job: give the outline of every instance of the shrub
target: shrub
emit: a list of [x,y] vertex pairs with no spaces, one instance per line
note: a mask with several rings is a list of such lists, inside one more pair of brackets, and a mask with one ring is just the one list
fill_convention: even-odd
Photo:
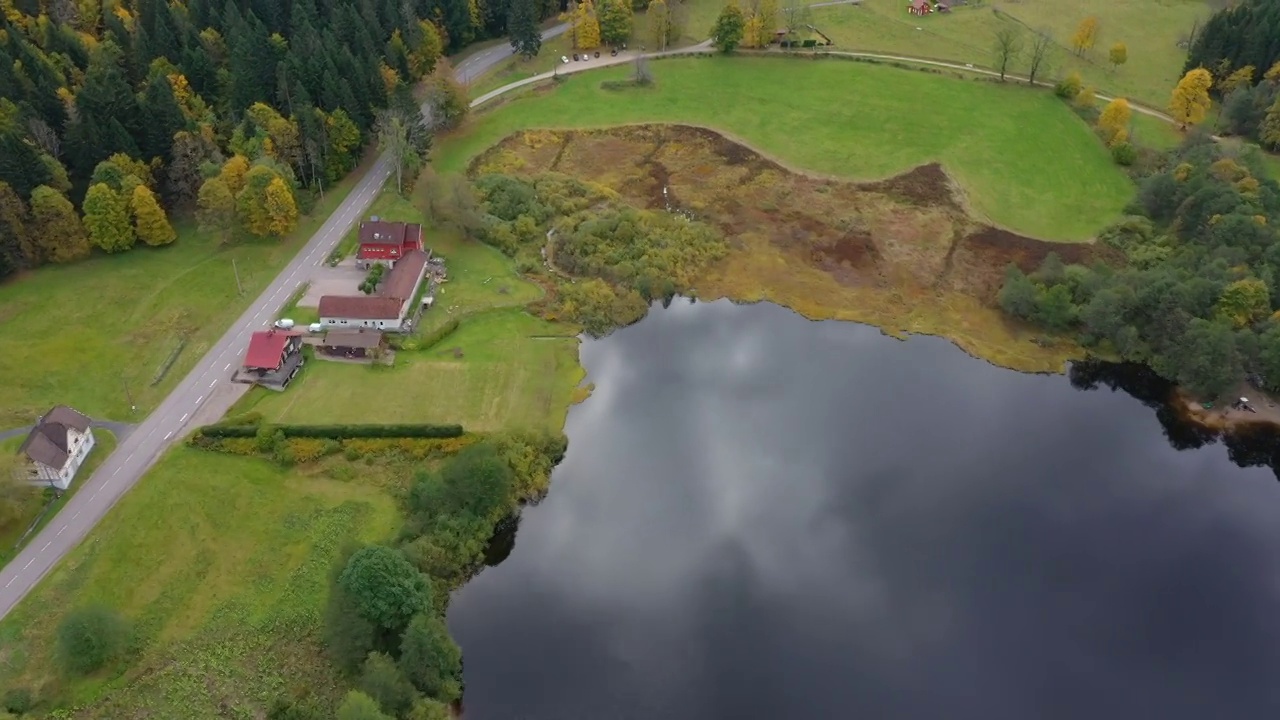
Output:
[[1055,84],[1054,91],[1057,96],[1064,99],[1071,100],[1075,99],[1079,94],[1083,87],[1083,81],[1081,75],[1077,72],[1073,72]]
[[59,624],[57,632],[57,656],[62,669],[69,674],[87,674],[99,669],[120,655],[127,645],[130,630],[127,622],[120,614],[109,608],[99,605],[92,605],[73,610]]
[[1132,166],[1137,159],[1138,153],[1135,147],[1131,143],[1123,142],[1114,146],[1111,151],[1112,158],[1118,164],[1122,166]]
[[337,440],[351,438],[450,438],[463,436],[464,431],[461,425],[404,424],[307,425],[264,425],[259,427],[231,425],[221,423],[201,427],[197,434],[211,438],[257,438],[263,452],[273,451],[284,438],[316,438]]
[[422,336],[418,346],[422,349],[428,349],[439,343],[459,329],[461,322],[460,318],[454,318],[451,319],[443,325]]
[[3,700],[4,707],[8,712],[20,715],[29,712],[34,703],[31,692],[27,688],[21,687],[9,689],[5,694]]

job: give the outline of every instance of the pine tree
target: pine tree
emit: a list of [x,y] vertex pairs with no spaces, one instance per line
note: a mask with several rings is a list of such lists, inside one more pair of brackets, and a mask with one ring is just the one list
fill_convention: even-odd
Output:
[[1174,89],[1169,106],[1170,113],[1181,127],[1197,124],[1203,121],[1210,106],[1209,90],[1212,85],[1212,77],[1207,69],[1198,68],[1187,72]]
[[144,130],[141,145],[146,158],[166,157],[172,146],[174,135],[186,127],[186,117],[177,102],[169,78],[159,74],[149,82],[140,102],[141,111],[148,119]]
[[507,22],[507,30],[510,36],[510,42],[514,51],[526,59],[534,58],[541,49],[541,33],[538,27],[536,0],[511,0]]
[[84,228],[71,203],[62,194],[47,186],[38,186],[31,194],[31,235],[42,257],[50,262],[61,263],[71,262],[88,256],[90,248]]
[[90,244],[109,253],[121,252],[132,248],[138,238],[130,221],[128,201],[123,194],[104,183],[96,183],[89,188],[82,204],[84,219],[84,225]]
[[633,28],[633,13],[630,0],[602,0],[599,11],[599,20],[601,40],[607,45],[616,47],[626,43],[630,38]]
[[27,197],[37,186],[50,184],[53,179],[48,167],[42,162],[38,150],[15,131],[0,132],[0,181],[10,184],[20,197]]
[[164,211],[160,206],[153,192],[141,184],[134,188],[130,201],[136,237],[149,246],[167,245],[176,239],[176,233],[167,218]]

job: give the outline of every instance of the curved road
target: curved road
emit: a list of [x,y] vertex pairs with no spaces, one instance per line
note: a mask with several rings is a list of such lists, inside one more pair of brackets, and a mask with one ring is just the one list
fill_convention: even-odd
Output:
[[[83,485],[46,527],[30,541],[24,549],[0,571],[0,618],[8,614],[67,552],[74,548],[153,464],[164,451],[182,438],[199,410],[202,415],[218,417],[228,409],[236,394],[224,392],[233,372],[237,368],[251,333],[270,324],[301,283],[309,281],[312,268],[323,264],[331,250],[367,210],[392,172],[390,164],[384,156],[374,165],[286,268],[281,272],[160,405],[126,437],[122,438],[117,448],[90,477],[76,480]],[[469,78],[476,77],[512,55],[510,45],[502,45],[482,52],[461,63]],[[559,25],[544,32],[544,39],[564,33],[567,26]]]

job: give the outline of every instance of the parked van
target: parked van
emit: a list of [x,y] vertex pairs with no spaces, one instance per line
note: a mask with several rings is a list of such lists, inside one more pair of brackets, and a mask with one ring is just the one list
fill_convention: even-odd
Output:
[[320,323],[313,323],[309,325],[309,332],[314,333],[319,333],[323,331],[323,325]]
[[294,328],[294,322],[292,319],[284,318],[276,321],[274,324],[276,328],[288,330]]

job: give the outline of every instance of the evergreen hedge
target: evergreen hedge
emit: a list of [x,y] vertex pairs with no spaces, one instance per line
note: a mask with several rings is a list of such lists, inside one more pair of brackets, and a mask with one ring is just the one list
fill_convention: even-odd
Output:
[[[461,425],[406,424],[302,425],[267,425],[272,432],[279,431],[287,438],[349,439],[356,438],[453,438],[462,436],[464,431]],[[255,425],[231,424],[222,423],[201,427],[197,434],[215,438],[247,438],[257,436],[261,428]]]

